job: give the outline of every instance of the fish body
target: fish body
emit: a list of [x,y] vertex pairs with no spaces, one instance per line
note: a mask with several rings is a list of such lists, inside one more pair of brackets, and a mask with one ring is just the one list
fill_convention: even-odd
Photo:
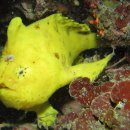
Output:
[[96,34],[91,32],[90,28],[85,24],[80,24],[59,14],[54,14],[46,18],[35,22],[27,26],[23,25],[21,18],[17,17],[12,19],[8,27],[7,35],[8,37],[7,42],[3,50],[2,55],[0,59],[0,100],[8,107],[19,109],[28,110],[35,107],[40,105],[46,103],[51,95],[57,90],[65,85],[69,83],[73,80],[78,77],[88,77],[92,81],[96,78],[103,69],[109,60],[113,55],[109,55],[105,58],[99,61],[92,63],[83,63],[76,65],[72,65],[76,57],[84,50],[97,47]]

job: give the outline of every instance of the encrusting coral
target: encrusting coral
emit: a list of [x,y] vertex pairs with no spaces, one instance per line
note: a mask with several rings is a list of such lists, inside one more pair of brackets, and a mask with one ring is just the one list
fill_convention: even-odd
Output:
[[23,24],[21,18],[17,17],[12,19],[8,27],[8,39],[6,44],[3,50],[2,55],[0,58],[0,100],[8,107],[19,109],[27,110],[28,111],[32,110],[36,112],[38,116],[38,123],[45,126],[49,126],[53,124],[56,118],[57,111],[53,107],[49,105],[48,100],[51,95],[57,90],[70,82],[75,79],[79,77],[88,77],[91,82],[97,77],[104,68],[113,55],[113,53],[98,61],[90,63],[84,63],[73,65],[72,64],[76,57],[84,50],[97,47],[96,34],[92,33],[88,26],[85,24],[80,24],[59,14],[54,14],[46,18],[33,23],[33,24],[26,26]]

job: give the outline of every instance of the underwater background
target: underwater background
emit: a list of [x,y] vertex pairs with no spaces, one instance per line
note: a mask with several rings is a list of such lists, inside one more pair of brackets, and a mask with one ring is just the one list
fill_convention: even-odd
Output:
[[71,130],[130,130],[130,62],[130,0],[1,0],[0,3],[0,54],[2,57],[2,51],[5,46],[7,39],[7,31],[10,20],[17,16],[21,17],[24,24],[28,25],[56,13],[60,13],[67,17],[72,19],[77,22],[81,24],[85,24],[89,26],[91,31],[96,34],[97,38],[97,43],[98,47],[83,51],[74,61],[73,65],[83,63],[91,63],[102,59],[106,56],[114,51],[115,54],[101,73],[97,77],[92,83],[88,77],[80,77],[74,80],[69,84],[58,90],[49,98],[49,102],[58,112],[55,123],[51,126],[39,126],[37,122],[37,117],[36,113],[32,111],[28,112],[21,110],[17,110],[13,108],[7,108],[1,101],[0,106],[0,129],[3,130]]

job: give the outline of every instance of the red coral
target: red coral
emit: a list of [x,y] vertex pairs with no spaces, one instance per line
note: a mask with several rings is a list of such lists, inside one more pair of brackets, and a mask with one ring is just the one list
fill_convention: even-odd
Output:
[[130,18],[130,5],[127,5],[127,6],[123,4],[119,6],[114,10],[119,14],[119,16],[116,21],[115,23],[118,29],[119,28],[120,29],[126,26],[127,26],[128,22],[129,24]]
[[126,102],[124,106],[125,111],[126,110],[130,110],[130,98],[129,101]]
[[87,94],[83,95],[79,95],[77,99],[81,104],[87,107],[89,107],[92,101],[97,95],[98,94],[93,92],[95,91],[89,91]]
[[113,85],[113,83],[111,82],[107,82],[100,86],[95,86],[89,83],[89,79],[85,78],[79,78],[75,80],[70,84],[69,89],[70,95],[74,97],[77,100],[83,105],[86,106],[90,106],[91,103],[93,99],[102,93],[111,91],[111,89]]
[[102,85],[100,86],[92,86],[92,89],[88,91],[88,93],[86,95],[84,94],[78,96],[77,100],[82,104],[88,107],[89,107],[92,101],[99,95],[106,92],[110,92],[112,88],[113,84],[112,82],[107,82]]
[[104,117],[104,122],[110,127],[117,127],[121,124],[120,123],[115,117],[115,113],[114,109],[109,109],[106,113]]
[[127,81],[123,81],[115,84],[111,92],[111,97],[112,101],[117,103],[117,102],[121,101],[126,102],[130,102],[130,80],[125,80]]
[[112,90],[114,83],[112,82],[106,81],[108,82],[106,82],[99,86],[94,86],[94,88],[93,88],[95,92],[101,94],[101,93],[110,92]]
[[[105,129],[105,125],[113,130],[129,130],[130,128],[130,66],[125,66],[127,67],[121,67],[117,69],[114,69],[106,70],[106,73],[109,78],[109,80],[107,81],[101,82],[97,80],[98,86],[91,84],[88,78],[79,78],[75,80],[70,84],[69,89],[70,95],[73,96],[76,100],[78,102],[84,107],[83,111],[81,110],[78,111],[78,114],[74,113],[67,114],[62,116],[59,120],[59,124],[57,126],[55,130],[60,130],[64,128],[68,128],[71,130],[75,129],[76,130],[100,129]],[[103,122],[103,125],[99,122]]]
[[72,121],[78,117],[78,115],[76,113],[72,112],[70,113],[69,113],[64,116],[60,116],[59,121],[59,123],[68,123],[68,122]]
[[112,109],[112,107],[110,101],[110,93],[106,92],[108,93],[104,93],[95,98],[92,102],[90,107],[92,111],[92,113],[102,121],[104,120],[104,117],[108,110],[111,109]]
[[86,6],[93,9],[97,8],[97,7],[99,0],[86,0],[84,1],[86,5]]
[[81,94],[86,91],[87,94],[87,90],[88,91],[92,89],[92,85],[90,85],[90,80],[88,78],[84,77],[85,78],[78,78],[72,82],[71,83],[69,87],[69,92],[72,97],[76,98]]
[[120,14],[125,10],[126,6],[125,4],[122,4],[116,8],[115,11]]
[[76,121],[76,126],[75,127],[76,129],[74,130],[88,130],[97,129],[101,129],[105,127],[93,117],[95,116],[93,115],[91,110],[88,108],[82,112],[79,116],[79,117]]
[[72,112],[70,113],[69,113],[65,115],[59,116],[57,122],[57,123],[54,128],[54,130],[61,130],[65,128],[66,130],[68,126],[70,130],[72,130],[73,126],[74,125],[72,125],[74,120],[78,118],[78,114],[77,114],[73,112]]
[[130,19],[125,19],[117,18],[116,22],[115,23],[117,27],[117,28],[121,29],[126,26],[127,26],[128,20]]
[[89,105],[95,96],[96,96],[94,92],[93,91],[93,85],[91,85],[89,79],[87,78],[79,78],[75,80],[70,84],[69,88],[69,92],[71,96],[78,100],[81,104],[85,105]]

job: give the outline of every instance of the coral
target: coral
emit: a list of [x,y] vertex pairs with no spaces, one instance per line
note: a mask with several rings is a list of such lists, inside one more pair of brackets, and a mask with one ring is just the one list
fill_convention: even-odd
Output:
[[99,0],[84,0],[84,4],[85,3],[87,7],[91,9],[92,8],[93,9],[97,8],[98,4],[99,4]]
[[86,106],[89,106],[94,98],[101,94],[105,92],[109,92],[112,88],[110,88],[114,85],[113,84],[112,82],[107,82],[103,84],[100,86],[94,86],[94,85],[90,83],[88,78],[79,78],[77,79],[70,84],[69,89],[70,95],[80,102],[82,104]]
[[[97,121],[93,115],[91,110],[90,109],[86,109],[80,113],[78,119],[74,122],[76,122],[75,126],[76,124],[75,129],[78,130],[90,130],[88,129],[97,130],[95,129],[105,130],[105,127],[98,121]],[[74,128],[72,129],[74,130]]]
[[[86,6],[90,8],[89,11],[91,15],[91,19],[93,20],[90,20],[90,16],[88,17],[86,21],[92,26],[95,26],[100,37],[106,41],[108,41],[108,45],[112,44],[113,45],[120,46],[125,45],[125,46],[130,44],[130,22],[129,24],[130,18],[130,2],[126,0],[122,1],[115,1],[103,0],[105,1],[97,0],[90,1],[88,0],[84,0],[84,2],[86,5]],[[98,23],[97,21],[98,19]]]
[[83,110],[79,113],[78,114],[74,113],[70,113],[64,116],[62,116],[62,121],[60,118],[58,123],[59,124],[54,127],[54,130],[61,130],[65,129],[70,130],[86,130],[90,129],[95,130],[99,129],[102,130],[106,130],[104,126],[105,125],[102,125],[99,121],[98,122],[95,118],[92,113],[91,109],[87,108],[88,109]]
[[93,115],[96,115],[94,116],[98,117],[99,120],[103,121],[104,119],[104,114],[105,116],[107,112],[109,109],[113,109],[112,108],[110,101],[110,93],[104,93],[100,95],[93,99],[93,100],[90,107],[92,111]]
[[130,80],[126,80],[124,81],[118,82],[115,84],[114,85],[111,91],[111,98],[113,102],[120,102],[118,101],[130,102],[130,93],[129,95],[130,91],[130,86],[129,88],[130,84]]
[[[79,111],[78,112],[76,118],[72,121],[70,122],[72,130],[76,130],[74,129],[81,130],[87,129],[98,130],[95,128],[101,129],[105,129],[105,130],[109,129],[116,130],[129,130],[130,128],[130,123],[129,125],[130,119],[130,67],[126,65],[123,67],[115,68],[111,68],[105,71],[105,76],[106,76],[110,77],[105,81],[100,81],[100,79],[96,81],[97,85],[90,83],[88,78],[79,78],[75,80],[70,84],[69,88],[69,92],[72,97],[80,103],[83,108]],[[64,124],[64,128],[66,125],[62,122],[60,122],[60,126],[62,126],[62,124]],[[100,123],[101,122],[105,125],[101,125]],[[67,119],[65,114],[64,118]],[[56,130],[60,130],[61,127],[59,127],[60,128]]]

